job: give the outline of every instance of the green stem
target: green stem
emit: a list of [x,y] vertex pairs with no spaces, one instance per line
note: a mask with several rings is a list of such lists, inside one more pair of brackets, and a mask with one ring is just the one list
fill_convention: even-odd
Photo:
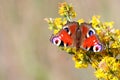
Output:
[[66,19],[70,22],[72,21],[69,15],[66,15]]

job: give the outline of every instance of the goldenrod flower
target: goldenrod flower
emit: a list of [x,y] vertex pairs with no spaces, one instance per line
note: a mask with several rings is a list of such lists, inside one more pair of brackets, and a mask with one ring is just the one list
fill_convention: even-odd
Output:
[[63,27],[62,26],[62,18],[55,18],[54,20],[54,24],[59,28]]
[[120,64],[118,60],[117,62],[115,58],[106,56],[106,58],[105,56],[99,64],[99,68],[95,73],[96,77],[98,78],[102,78],[110,80],[114,80],[114,79],[118,80],[117,79],[119,80],[120,76],[119,78],[120,73],[120,69],[118,68],[120,68]]
[[75,64],[75,68],[79,68],[77,69],[81,68],[85,68],[88,67],[88,64],[87,64],[82,61],[76,61]]
[[100,23],[100,19],[99,21],[100,17],[101,16],[93,16],[91,21],[89,22],[92,23],[92,26],[95,27],[99,25]]
[[114,22],[112,21],[110,22],[104,22],[103,25],[105,25],[105,29],[106,27],[113,28],[113,26]]
[[78,50],[80,51],[78,53],[77,51],[73,57],[74,62],[75,60],[75,67],[78,68],[84,68],[88,67],[88,63],[86,58],[85,57],[84,53],[86,53],[82,50]]
[[119,36],[120,34],[120,30],[118,29],[115,30],[115,35]]
[[54,18],[56,19],[48,18],[50,19],[46,18],[45,17],[45,21],[47,21],[49,25],[49,29],[55,31],[52,33],[56,34],[62,29],[63,25],[64,25],[68,22],[67,21],[64,17],[63,19],[61,18]]
[[76,13],[73,8],[72,5],[70,5],[65,2],[60,4],[58,13],[62,16],[64,17],[69,21],[72,19],[70,18],[75,18],[76,17]]
[[100,69],[95,72],[96,77],[100,79],[105,77],[105,76],[104,72]]
[[120,42],[119,41],[115,41],[111,44],[111,48],[120,48]]
[[80,25],[82,23],[84,23],[84,19],[80,19],[77,21],[79,24]]

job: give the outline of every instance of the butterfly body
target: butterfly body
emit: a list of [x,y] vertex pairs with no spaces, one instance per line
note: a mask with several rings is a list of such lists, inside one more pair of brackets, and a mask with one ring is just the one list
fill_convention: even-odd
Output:
[[92,27],[92,25],[87,23],[83,23],[80,25],[76,22],[70,22],[63,26],[63,29],[60,30],[59,33],[51,37],[51,42],[56,45],[59,46],[64,46],[62,47],[67,46],[75,46],[77,51],[78,50],[80,49],[78,48],[83,48],[85,50],[89,51],[98,52],[102,51],[103,47],[102,44],[101,44],[99,39],[95,32],[95,31]]

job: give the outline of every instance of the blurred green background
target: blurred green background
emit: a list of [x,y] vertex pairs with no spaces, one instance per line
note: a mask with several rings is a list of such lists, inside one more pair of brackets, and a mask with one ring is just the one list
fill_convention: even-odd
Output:
[[86,20],[87,21],[89,21],[93,15],[101,15],[101,20],[104,21],[114,21],[115,23],[115,28],[119,28],[120,22],[120,0],[0,0],[0,80],[97,80],[94,76],[94,71],[90,66],[86,69],[75,69],[74,67],[74,63],[72,60],[72,56],[60,50],[49,42],[49,39],[52,33],[48,30],[48,25],[44,20],[44,18],[48,17],[59,17],[58,12],[57,14],[58,8],[58,3],[66,1],[66,2],[71,3],[72,3],[77,13],[77,18],[74,19],[76,20],[82,18]]

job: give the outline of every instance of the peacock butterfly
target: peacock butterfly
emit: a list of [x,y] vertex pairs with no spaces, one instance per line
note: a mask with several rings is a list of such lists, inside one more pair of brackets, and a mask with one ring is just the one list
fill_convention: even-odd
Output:
[[99,39],[95,31],[92,27],[92,24],[87,23],[83,23],[79,25],[78,22],[68,22],[67,24],[63,26],[63,27],[56,35],[52,35],[50,39],[50,41],[54,44],[58,46],[64,47],[69,46],[75,46],[77,51],[78,50],[80,49],[78,48],[81,48],[85,50],[95,52],[99,52],[103,50],[103,48],[102,44]]

